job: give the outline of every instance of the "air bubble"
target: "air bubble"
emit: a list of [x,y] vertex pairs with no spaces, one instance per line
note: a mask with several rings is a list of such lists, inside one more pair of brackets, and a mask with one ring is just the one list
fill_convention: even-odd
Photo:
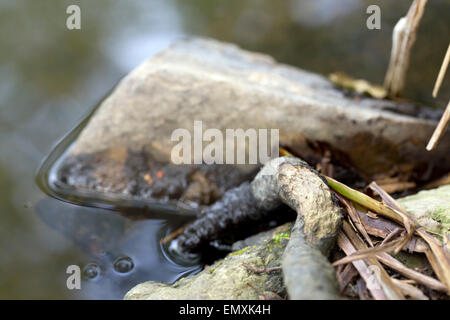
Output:
[[134,266],[134,264],[133,260],[129,257],[119,257],[114,263],[114,270],[119,273],[127,273],[133,270]]
[[86,279],[90,279],[90,280],[98,278],[101,272],[100,268],[97,264],[93,263],[88,263],[83,269],[83,275]]

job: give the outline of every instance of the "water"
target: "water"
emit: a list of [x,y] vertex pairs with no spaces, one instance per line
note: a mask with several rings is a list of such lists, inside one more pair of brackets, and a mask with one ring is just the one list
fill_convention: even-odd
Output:
[[[133,285],[146,280],[171,281],[198,269],[194,262],[191,266],[172,260],[158,243],[160,238],[183,223],[179,217],[155,212],[153,217],[127,218],[121,213],[69,204],[47,197],[34,182],[36,170],[58,140],[78,124],[120,79],[143,60],[164,48],[175,38],[185,35],[200,35],[236,43],[247,49],[268,53],[280,61],[324,74],[340,71],[378,83],[382,83],[389,56],[391,31],[397,19],[407,11],[410,1],[343,0],[345,5],[336,6],[336,0],[296,1],[248,0],[244,1],[174,0],[129,0],[64,1],[2,0],[0,7],[0,298],[120,298]],[[445,81],[437,100],[431,100],[431,91],[448,43],[449,26],[448,15],[450,4],[448,0],[434,0],[429,2],[412,58],[405,97],[441,107],[447,103],[450,92],[449,81]],[[370,4],[379,4],[382,9],[382,31],[370,31],[365,28],[365,8]],[[73,3],[79,4],[82,11],[82,31],[68,31],[65,26],[66,7]],[[80,291],[71,291],[66,288],[67,266],[76,264],[83,268],[84,280]]]
[[[182,276],[198,271],[200,267],[196,261],[180,263],[166,253],[169,251],[160,244],[159,240],[188,221],[184,219],[174,219],[170,217],[157,219],[130,219],[118,213],[114,214],[109,210],[73,205],[47,198],[36,203],[35,210],[39,218],[50,228],[56,231],[78,249],[80,255],[72,260],[71,264],[79,266],[82,270],[81,290],[72,291],[73,297],[86,298],[121,299],[125,293],[135,285],[141,282],[151,280],[167,282],[172,282]],[[54,275],[64,286],[68,276],[65,269],[61,269]]]

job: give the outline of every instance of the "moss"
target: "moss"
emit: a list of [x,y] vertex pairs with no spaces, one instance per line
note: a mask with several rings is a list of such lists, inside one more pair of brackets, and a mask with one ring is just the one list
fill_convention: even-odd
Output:
[[398,200],[401,205],[416,218],[417,221],[429,231],[436,234],[442,235],[450,231],[450,200],[450,185],[445,185],[435,189],[422,191],[414,195],[399,199]]
[[450,224],[450,216],[449,209],[447,208],[443,208],[439,209],[435,210],[437,211],[431,212],[431,216],[434,220],[439,222],[443,224],[443,226],[449,228]]
[[281,233],[274,234],[271,240],[274,247],[276,247],[280,248],[281,246],[281,241],[284,239],[289,240],[290,238],[290,233],[283,232],[279,232]]
[[287,243],[286,234],[279,237],[281,248],[277,248],[270,254],[266,249],[266,245],[273,242],[273,235],[287,230],[285,226],[281,226],[272,232],[263,232],[255,245],[240,247],[222,260],[217,261],[208,268],[194,275],[180,279],[173,284],[160,283],[151,281],[140,285],[134,288],[126,295],[126,299],[194,299],[198,300],[213,299],[218,300],[229,299],[240,300],[245,299],[256,300],[263,296],[270,298],[285,297],[287,293],[283,281],[282,272],[254,273],[248,267],[256,269],[280,266],[284,248]]
[[283,233],[275,234],[272,239],[275,245],[280,246],[280,241],[283,239],[290,239],[290,235],[291,234],[282,232]]
[[281,242],[283,241],[281,240],[289,240],[290,238],[290,229],[287,229],[286,232],[283,232],[275,233],[270,240],[271,241],[267,241],[267,245],[266,246],[268,251],[271,252],[275,248],[282,248],[283,246]]
[[237,256],[242,254],[248,249],[250,248],[248,247],[249,246],[245,247],[242,249],[241,250],[230,253],[230,256]]

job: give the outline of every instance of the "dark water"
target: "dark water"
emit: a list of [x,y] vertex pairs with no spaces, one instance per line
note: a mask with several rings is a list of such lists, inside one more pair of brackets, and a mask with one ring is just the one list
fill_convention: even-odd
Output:
[[[395,23],[407,10],[410,0],[339,0],[288,0],[284,1],[262,0],[225,0],[221,1],[199,0],[134,0],[130,1],[108,0],[85,1],[19,0],[1,0],[0,5],[0,298],[121,298],[130,287],[144,280],[173,281],[184,274],[195,271],[196,267],[174,262],[159,245],[160,238],[183,223],[179,217],[155,212],[153,217],[146,216],[132,220],[119,213],[68,204],[45,196],[34,181],[37,168],[56,142],[77,124],[125,74],[145,59],[167,46],[172,40],[185,35],[200,35],[236,43],[245,48],[268,53],[280,61],[324,74],[340,71],[378,83],[382,83],[389,57],[391,32]],[[448,43],[450,2],[446,0],[430,0],[427,8],[412,57],[405,97],[442,108],[448,102],[450,86],[446,79],[437,100],[431,99],[431,91]],[[370,31],[365,26],[365,10],[369,4],[379,4],[382,11],[382,30]],[[86,271],[81,291],[69,291],[66,286],[68,265],[78,265]],[[82,31],[68,31],[65,25],[66,9],[69,4],[80,4],[82,17]]]
[[[126,292],[138,283],[149,280],[154,280],[166,282],[173,282],[181,276],[198,271],[199,267],[194,260],[191,264],[187,261],[180,262],[167,254],[168,250],[160,245],[160,239],[182,225],[183,219],[173,219],[165,217],[136,220],[132,220],[117,213],[115,214],[108,210],[78,206],[65,203],[48,198],[38,202],[35,207],[38,217],[48,226],[64,236],[80,251],[81,255],[70,262],[82,268],[82,275],[81,290],[73,290],[74,297],[83,298],[121,299]],[[55,275],[64,285],[68,276],[64,269]]]

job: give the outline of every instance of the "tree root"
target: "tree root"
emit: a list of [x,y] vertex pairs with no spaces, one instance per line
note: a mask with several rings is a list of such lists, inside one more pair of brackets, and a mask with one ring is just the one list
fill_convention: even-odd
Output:
[[277,208],[284,203],[296,211],[298,215],[294,226],[291,231],[291,237],[283,255],[282,268],[285,282],[291,299],[335,299],[339,297],[334,269],[328,261],[327,256],[334,242],[341,223],[341,210],[335,197],[329,189],[325,180],[320,174],[303,161],[293,157],[282,157],[273,160],[266,164],[251,183],[245,183],[237,188],[230,190],[203,215],[186,229],[177,239],[177,244],[181,250],[188,251],[195,249],[206,241],[218,238],[223,231],[245,221],[256,221]]

